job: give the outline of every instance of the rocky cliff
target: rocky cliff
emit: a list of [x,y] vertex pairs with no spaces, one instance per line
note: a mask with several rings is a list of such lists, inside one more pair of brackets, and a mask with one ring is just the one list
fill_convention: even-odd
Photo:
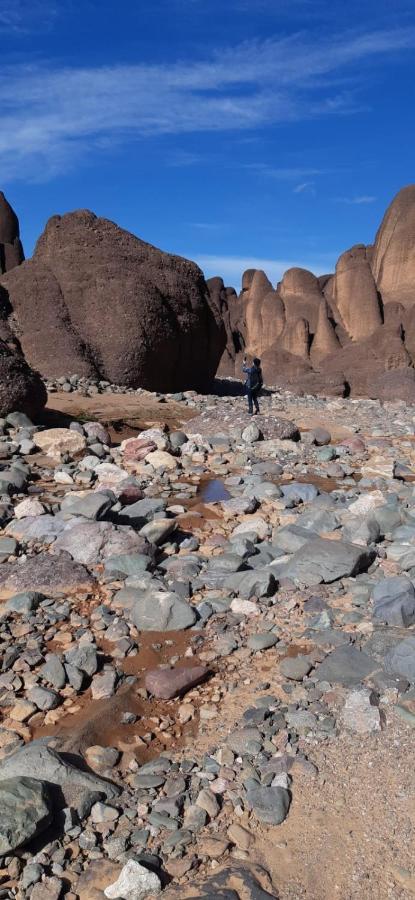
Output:
[[[240,297],[223,288],[226,309],[224,315],[228,336],[226,356],[222,358],[219,373],[240,377],[241,356],[245,352],[262,357],[265,379],[271,384],[284,384],[300,391],[362,395],[390,398],[415,399],[415,185],[410,185],[399,192],[386,212],[373,246],[357,244],[340,256],[334,274],[317,278],[311,272],[298,268],[289,269],[275,289],[263,271],[250,270],[244,275]],[[234,322],[230,341],[228,319]]]

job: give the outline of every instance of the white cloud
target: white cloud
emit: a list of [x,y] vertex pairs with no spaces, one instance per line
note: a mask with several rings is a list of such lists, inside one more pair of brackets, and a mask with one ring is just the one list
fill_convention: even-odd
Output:
[[[18,177],[47,178],[68,167],[80,154],[104,152],[111,144],[152,135],[248,130],[276,123],[349,112],[356,108],[352,95],[333,93],[331,78],[346,67],[380,56],[384,66],[388,55],[415,46],[415,28],[374,31],[358,35],[351,33],[314,41],[301,34],[285,38],[245,43],[215,53],[205,60],[160,64],[112,65],[99,68],[60,68],[25,66],[3,67],[0,89],[0,169],[3,181]],[[312,177],[315,170],[305,170],[302,176],[296,170],[298,179]],[[274,176],[289,178],[294,170],[287,169]],[[3,4],[3,16],[12,6]]]
[[221,276],[225,282],[239,290],[243,273],[248,269],[262,269],[274,286],[280,281],[285,271],[290,268],[297,267],[309,269],[316,275],[325,274],[334,270],[336,259],[328,256],[312,260],[283,260],[251,257],[211,255],[202,254],[198,255],[190,254],[204,272],[206,278],[217,276]]
[[293,189],[293,192],[297,194],[308,193],[314,195],[316,194],[313,181],[308,181],[297,184]]
[[327,174],[331,170],[318,168],[296,167],[273,167],[266,163],[259,162],[247,164],[243,167],[257,172],[260,175],[282,181],[290,181],[313,176],[319,176]]
[[361,196],[349,197],[341,197],[335,198],[337,203],[339,202],[351,205],[361,205],[370,204],[376,201],[378,199],[374,196],[370,195],[359,195]]

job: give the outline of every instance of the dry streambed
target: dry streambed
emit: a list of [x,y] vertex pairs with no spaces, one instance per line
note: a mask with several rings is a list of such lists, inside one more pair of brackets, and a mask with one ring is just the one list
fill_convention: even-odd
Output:
[[[247,421],[243,399],[181,395],[174,399],[120,393],[87,397],[73,391],[53,394],[54,415],[68,415],[62,430],[34,426],[18,413],[1,424],[0,657],[0,797],[2,807],[0,897],[60,898],[151,897],[163,890],[166,898],[222,895],[236,898],[379,898],[408,896],[413,889],[411,729],[415,720],[415,525],[413,408],[403,405],[270,396],[264,415]],[[134,423],[121,443],[124,419]],[[107,422],[119,422],[117,443]]]

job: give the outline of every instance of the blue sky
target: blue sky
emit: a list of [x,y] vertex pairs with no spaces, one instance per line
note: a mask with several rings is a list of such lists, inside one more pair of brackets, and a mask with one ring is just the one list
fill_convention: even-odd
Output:
[[414,142],[415,8],[413,0],[234,0],[76,0],[0,0],[1,77],[0,82],[0,185],[18,212],[27,256],[50,215],[85,206],[113,220],[153,244],[199,261],[207,276],[218,274],[238,288],[245,267],[264,267],[274,283],[290,265],[302,265],[318,273],[332,270],[338,254],[356,242],[371,242],[387,204],[400,187],[415,180]]

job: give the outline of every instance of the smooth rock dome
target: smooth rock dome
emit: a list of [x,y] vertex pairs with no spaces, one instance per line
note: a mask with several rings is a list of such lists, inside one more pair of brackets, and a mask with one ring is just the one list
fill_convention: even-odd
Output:
[[2,277],[1,282],[12,310],[13,330],[18,337],[28,362],[46,376],[78,374],[95,376],[128,386],[167,391],[206,387],[214,376],[225,345],[225,329],[219,311],[213,307],[203,274],[196,264],[186,259],[166,253],[139,239],[107,219],[99,218],[87,209],[51,218],[36,246],[34,257]]
[[400,190],[388,208],[386,212],[376,237],[372,266],[375,280],[384,304],[395,301],[401,303],[406,309],[415,305],[415,183]]

